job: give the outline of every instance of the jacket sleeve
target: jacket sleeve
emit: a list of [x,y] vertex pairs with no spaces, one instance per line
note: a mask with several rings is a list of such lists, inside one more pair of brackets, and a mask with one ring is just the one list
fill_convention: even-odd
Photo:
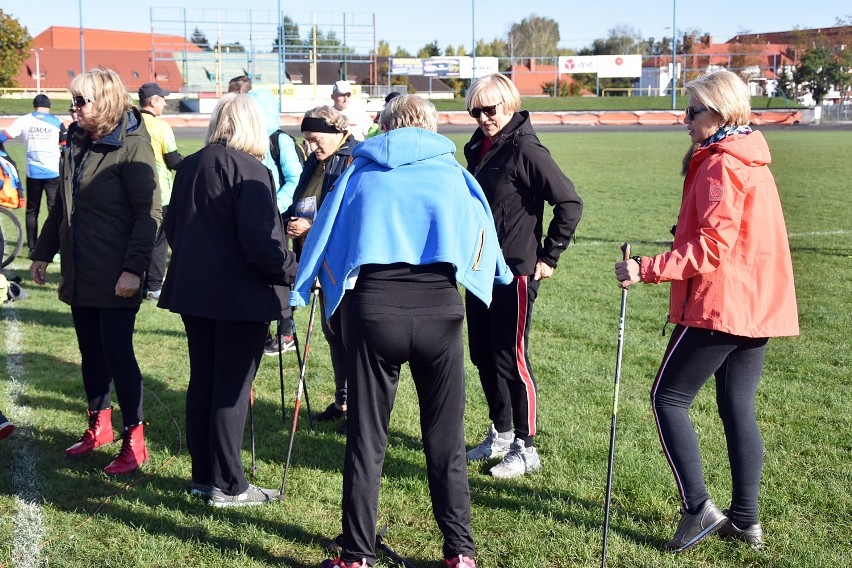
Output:
[[296,148],[291,137],[287,135],[281,135],[278,139],[281,170],[285,179],[279,180],[280,186],[276,192],[277,207],[282,214],[288,210],[292,204],[295,191],[303,170],[301,162],[298,157]]
[[[694,210],[682,211],[682,215],[694,216],[697,221],[693,234],[683,236],[687,241],[677,245],[672,251],[642,260],[641,273],[643,282],[654,283],[677,280],[685,280],[696,275],[715,271],[734,246],[739,235],[743,213],[745,194],[742,182],[736,172],[727,166],[727,159],[723,153],[719,159],[709,158],[696,173],[692,186],[688,191],[692,193],[691,200],[686,202]],[[678,227],[684,226],[679,218]],[[685,200],[690,198],[685,193]]]
[[547,149],[537,141],[527,145],[520,154],[528,179],[529,188],[553,207],[553,217],[547,229],[538,259],[552,267],[556,267],[559,257],[567,247],[574,233],[582,215],[583,203],[576,191],[574,185],[555,162]]
[[273,182],[272,175],[265,166],[258,163],[257,173],[237,178],[234,188],[235,198],[235,219],[240,247],[247,261],[269,278],[271,283],[290,286],[294,280],[297,266],[294,253],[285,249],[283,225],[274,202],[272,190]]
[[[54,206],[49,209],[48,215],[42,226],[34,249],[29,256],[31,260],[35,260],[47,262],[52,262],[53,258],[60,250],[60,227],[62,219],[65,214],[65,204],[61,190],[57,195],[55,201]],[[63,183],[61,179],[59,183]]]
[[122,270],[141,276],[147,268],[157,230],[162,218],[162,211],[160,193],[157,189],[157,182],[153,149],[147,137],[135,137],[132,139],[128,138],[123,149],[126,151],[121,166],[122,182],[132,210],[133,218],[131,233],[126,250]]

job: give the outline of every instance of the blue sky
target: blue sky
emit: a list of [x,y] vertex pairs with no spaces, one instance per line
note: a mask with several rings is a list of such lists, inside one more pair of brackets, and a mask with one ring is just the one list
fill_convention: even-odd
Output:
[[[676,28],[680,31],[699,28],[720,43],[741,32],[768,32],[802,28],[832,27],[838,17],[850,18],[852,9],[835,0],[811,0],[805,3],[782,0],[716,0],[710,3],[687,0],[611,0],[578,2],[574,0],[434,0],[430,2],[398,0],[317,0],[312,2],[280,0],[281,10],[302,24],[303,33],[314,19],[320,29],[325,22],[347,23],[351,45],[358,43],[372,45],[372,21],[375,16],[376,40],[386,40],[394,50],[398,45],[412,51],[436,39],[440,47],[464,45],[469,50],[472,37],[488,40],[505,36],[510,25],[533,14],[554,19],[559,23],[562,47],[578,48],[590,45],[594,39],[606,37],[610,29],[626,26],[640,32],[643,37],[670,37],[674,6]],[[38,2],[15,0],[3,9],[19,20],[34,36],[53,25],[80,26],[80,4],[84,27],[144,32],[152,29],[152,15],[155,30],[183,35],[180,15],[186,10],[188,20],[206,22],[201,28],[212,42],[217,33],[227,34],[228,21],[253,22],[229,25],[231,30],[244,34],[259,21],[274,21],[279,0],[173,0],[170,4],[161,0],[42,0]],[[262,31],[256,32],[262,45],[267,43]]]

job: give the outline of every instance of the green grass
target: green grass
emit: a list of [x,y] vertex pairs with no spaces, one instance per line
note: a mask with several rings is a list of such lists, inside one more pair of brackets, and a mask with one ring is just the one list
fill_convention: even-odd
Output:
[[[338,534],[343,440],[330,424],[309,431],[304,416],[297,436],[285,503],[250,510],[214,511],[185,495],[190,463],[182,438],[187,367],[185,339],[179,318],[145,303],[139,313],[135,343],[144,376],[151,464],[130,486],[99,472],[117,448],[104,448],[79,461],[66,461],[62,451],[79,437],[85,418],[78,354],[68,309],[56,299],[57,268],[52,266],[49,283],[43,288],[27,284],[28,300],[0,308],[0,408],[20,424],[20,431],[0,444],[0,535],[18,534],[14,519],[21,507],[14,495],[30,488],[43,522],[42,558],[47,566],[208,567],[315,566],[324,556],[321,540]],[[852,523],[850,417],[852,298],[850,294],[852,210],[847,184],[852,175],[852,139],[846,131],[767,130],[793,250],[802,336],[770,341],[757,408],[766,450],[760,513],[769,543],[761,553],[714,537],[676,558],[660,549],[675,529],[676,489],[660,448],[649,407],[648,390],[668,338],[660,335],[667,308],[667,286],[632,287],[627,316],[608,560],[611,566],[740,566],[779,567],[848,566]],[[678,210],[680,158],[688,143],[685,132],[633,132],[543,134],[543,141],[576,184],[587,206],[575,243],[567,250],[553,279],[542,284],[530,344],[540,392],[540,448],[544,470],[514,481],[495,481],[478,465],[470,469],[474,529],[481,567],[596,566],[599,560],[620,294],[611,272],[622,242],[628,239],[638,255],[662,251]],[[407,375],[402,381],[392,422],[378,519],[389,524],[388,543],[418,566],[438,568],[441,542],[429,508],[414,391]],[[281,422],[276,359],[265,358],[256,383],[258,484],[279,486],[290,426]],[[728,503],[730,487],[725,446],[710,384],[697,399],[692,414],[700,438],[709,490],[721,507]],[[333,399],[333,384],[327,346],[317,334],[308,379],[312,408],[320,410]],[[468,443],[478,442],[487,423],[486,406],[473,368],[467,365],[468,403],[465,426]],[[286,356],[286,409],[292,410],[296,371],[294,356]],[[13,537],[0,539],[0,567],[21,565],[13,554]],[[199,146],[200,141],[182,141],[182,152]],[[300,310],[296,322],[305,330],[306,310]],[[13,269],[23,275],[28,263],[18,260]],[[33,467],[15,477],[28,459]],[[460,146],[467,136],[452,137]]]

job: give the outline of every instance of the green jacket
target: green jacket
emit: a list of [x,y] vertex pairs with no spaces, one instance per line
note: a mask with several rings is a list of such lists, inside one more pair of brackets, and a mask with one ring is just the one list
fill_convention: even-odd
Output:
[[100,140],[92,141],[87,132],[73,126],[68,135],[68,147],[64,156],[59,195],[46,220],[31,259],[50,262],[58,251],[61,255],[60,299],[72,306],[110,308],[139,306],[142,298],[141,291],[131,299],[115,296],[114,288],[122,272],[129,272],[144,277],[158,226],[162,219],[162,208],[156,180],[155,160],[149,136],[139,112],[134,108],[127,112],[113,132]]

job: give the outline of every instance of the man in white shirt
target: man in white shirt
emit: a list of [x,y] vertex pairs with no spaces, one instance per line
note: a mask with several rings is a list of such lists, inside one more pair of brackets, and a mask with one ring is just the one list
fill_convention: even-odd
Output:
[[334,102],[334,108],[348,118],[349,124],[348,130],[354,139],[359,141],[363,141],[369,128],[373,123],[373,119],[370,115],[363,111],[350,107],[352,90],[350,82],[342,79],[334,83],[331,97]]

